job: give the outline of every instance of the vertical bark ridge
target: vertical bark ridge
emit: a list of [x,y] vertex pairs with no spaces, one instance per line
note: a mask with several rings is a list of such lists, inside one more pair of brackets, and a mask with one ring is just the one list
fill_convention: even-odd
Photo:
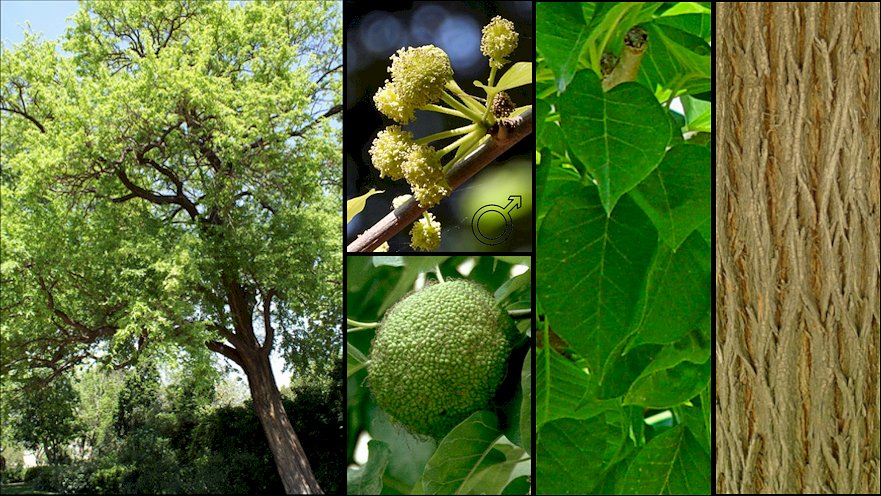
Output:
[[879,254],[879,168],[879,100],[879,15],[879,3],[765,3],[721,3],[717,10],[716,75],[718,81],[716,191],[717,308],[716,377],[716,489],[725,493],[879,493],[879,414],[879,305],[881,301]]

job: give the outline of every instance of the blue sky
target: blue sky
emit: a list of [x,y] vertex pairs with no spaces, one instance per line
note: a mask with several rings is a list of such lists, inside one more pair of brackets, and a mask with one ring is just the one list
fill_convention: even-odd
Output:
[[43,33],[44,38],[57,40],[64,33],[66,25],[65,19],[75,13],[78,7],[78,2],[73,0],[0,0],[0,37],[7,47],[23,40],[25,22],[30,22],[32,32]]

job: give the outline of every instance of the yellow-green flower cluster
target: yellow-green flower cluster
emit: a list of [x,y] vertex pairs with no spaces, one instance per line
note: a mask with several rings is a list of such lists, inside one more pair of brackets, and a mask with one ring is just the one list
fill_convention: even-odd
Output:
[[374,102],[380,112],[399,123],[406,124],[415,118],[414,110],[441,99],[445,84],[453,77],[453,70],[448,56],[443,50],[432,45],[414,48],[410,47],[401,49],[391,57],[391,65],[389,69],[391,80],[386,80],[385,84],[374,96]]
[[416,250],[421,251],[434,251],[439,247],[441,239],[441,226],[432,213],[427,212],[421,219],[414,223],[410,232],[411,238],[411,247]]
[[505,58],[517,48],[519,35],[515,30],[512,22],[499,16],[495,16],[482,30],[481,48],[481,52],[491,60],[489,62],[491,67],[498,69],[502,67],[510,61]]
[[374,167],[379,170],[381,178],[387,176],[394,180],[402,179],[404,176],[403,167],[414,143],[412,134],[401,129],[400,126],[393,125],[379,132],[369,151]]
[[374,102],[378,110],[383,114],[397,122],[402,124],[406,124],[415,119],[415,106],[401,98],[397,92],[393,84],[387,81],[385,86],[379,89],[374,96]]
[[406,194],[405,195],[401,195],[396,197],[392,200],[393,209],[396,209],[400,207],[405,203],[412,198],[412,195]]
[[450,187],[444,175],[442,165],[435,149],[431,146],[414,144],[410,151],[403,169],[405,177],[421,207],[427,208],[436,204],[444,197],[450,193]]
[[373,164],[383,177],[387,176],[395,180],[403,178],[407,181],[420,205],[426,208],[433,206],[450,193],[450,187],[444,175],[442,166],[436,150],[432,147],[415,143],[412,134],[403,130],[398,126],[393,125],[380,132],[374,140],[369,152]]

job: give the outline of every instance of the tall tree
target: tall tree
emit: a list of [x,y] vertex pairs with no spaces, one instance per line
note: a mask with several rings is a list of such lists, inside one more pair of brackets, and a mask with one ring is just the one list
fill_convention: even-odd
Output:
[[11,426],[13,430],[13,437],[25,447],[34,451],[43,450],[49,464],[55,465],[65,462],[68,458],[67,450],[68,444],[75,436],[80,427],[75,410],[79,397],[67,376],[63,376],[46,387],[25,395],[18,395],[11,408],[13,412]]
[[736,3],[720,3],[717,18],[718,137],[716,173],[716,365],[716,490],[720,493],[871,494],[881,491],[879,372],[879,329],[881,325],[879,177],[879,72],[881,68],[878,3]]
[[87,358],[124,366],[146,345],[167,343],[202,344],[240,366],[248,378],[252,399],[288,493],[321,492],[297,437],[284,411],[268,358],[278,340],[291,366],[331,362],[340,349],[340,185],[339,124],[333,122],[341,108],[341,36],[338,4],[330,1],[237,3],[195,0],[158,2],[83,2],[60,47],[28,33],[23,43],[1,52],[0,91],[3,280],[0,372],[8,379],[26,380],[32,367],[48,367],[50,379]]

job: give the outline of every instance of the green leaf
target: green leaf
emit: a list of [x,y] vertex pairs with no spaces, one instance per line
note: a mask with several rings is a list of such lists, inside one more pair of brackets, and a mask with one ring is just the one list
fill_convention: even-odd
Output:
[[490,455],[486,457],[481,465],[463,484],[456,494],[501,494],[511,481],[524,474],[530,474],[530,461],[524,449],[511,443],[507,438],[502,437],[494,445]]
[[683,425],[688,429],[699,443],[705,452],[710,453],[710,445],[711,443],[710,436],[706,429],[707,425],[705,424],[703,403],[705,392],[709,390],[709,386],[700,392],[700,402],[695,398],[691,399],[692,406],[682,405],[674,408],[678,417]]
[[580,175],[574,169],[561,167],[559,163],[551,158],[550,152],[543,159],[539,166],[539,174],[546,173],[544,182],[537,185],[537,193],[539,200],[536,214],[537,218],[537,225],[540,226],[548,212],[555,204],[559,200],[579,193],[583,188]]
[[692,232],[710,219],[712,213],[711,168],[710,152],[708,148],[696,145],[683,144],[671,148],[666,154],[657,169],[630,193],[633,198],[647,214],[657,229],[660,237],[674,251]]
[[347,224],[359,213],[364,209],[367,199],[374,195],[382,193],[385,191],[378,191],[372,188],[370,191],[363,195],[347,200],[346,210],[347,214]]
[[497,82],[494,88],[495,91],[503,91],[525,85],[532,84],[533,80],[532,76],[533,70],[533,66],[531,62],[517,62],[511,66]]
[[686,131],[711,133],[712,129],[712,110],[709,106],[703,112],[692,118],[690,118],[686,127]]
[[402,271],[395,287],[388,291],[379,308],[380,314],[402,298],[402,296],[412,289],[414,283],[421,273],[433,271],[434,267],[442,264],[450,258],[449,256],[410,256],[406,257],[394,256],[374,256],[374,264],[378,266],[383,265],[388,265],[397,266],[402,263],[405,269]]
[[686,14],[669,17],[666,16],[655,19],[656,24],[668,25],[707,41],[712,41],[712,14],[707,13],[703,14],[692,13],[694,14]]
[[590,494],[602,479],[605,472],[610,466],[615,455],[620,449],[623,442],[623,435],[620,425],[606,421],[603,415],[584,420],[572,419],[559,419],[545,424],[538,433],[536,448],[536,494]]
[[600,387],[597,393],[599,398],[612,398],[624,395],[632,383],[655,357],[660,349],[660,346],[641,346],[629,349],[628,340],[620,341],[616,348],[610,355],[604,367]]
[[711,53],[708,43],[701,38],[666,24],[670,21],[666,20],[643,24],[649,35],[649,40],[637,80],[648,88],[654,88],[657,99],[665,101],[684,92],[695,94],[712,90]]
[[711,10],[695,2],[676,2],[674,6],[664,12],[661,16],[680,16],[686,14],[710,14]]
[[347,377],[350,377],[359,371],[366,367],[367,357],[359,350],[351,344],[347,343]]
[[653,438],[637,455],[629,467],[621,489],[621,494],[710,494],[710,460],[692,435],[681,424]]
[[403,267],[405,264],[405,257],[401,256],[385,255],[372,255],[373,266],[376,267],[386,266],[395,267]]
[[507,280],[494,292],[494,297],[505,310],[520,309],[527,309],[531,308],[531,271],[526,272]]
[[650,221],[629,197],[622,198],[610,217],[606,217],[595,188],[583,188],[580,193],[560,200],[543,221],[538,243],[538,265],[544,268],[537,273],[537,294],[556,332],[597,371],[615,348],[628,334],[639,303],[646,275],[657,245],[656,233]]
[[368,450],[369,454],[367,463],[362,468],[347,468],[347,494],[358,495],[363,495],[380,494],[383,487],[382,477],[389,460],[389,456],[391,452],[387,444],[377,440],[370,440],[368,443]]
[[532,397],[532,349],[527,354],[524,360],[521,375],[521,379],[522,399],[520,407],[520,440],[527,453],[531,454],[533,426],[532,409],[533,402]]
[[633,383],[624,398],[624,405],[636,405],[649,408],[662,409],[677,405],[697,395],[708,384],[710,376],[709,343],[703,342],[698,332],[693,332],[680,341],[664,347],[657,356]]
[[545,347],[538,350],[536,364],[536,431],[540,430],[545,423],[561,418],[587,419],[601,413],[606,409],[616,407],[618,400],[601,401],[595,397],[589,375],[573,363],[549,348]]
[[697,327],[710,308],[711,301],[710,286],[711,282],[710,249],[698,233],[694,232],[674,253],[665,245],[660,246],[648,278],[645,312],[631,343],[632,348],[643,343],[666,344],[675,342]]
[[545,422],[558,418],[574,416],[576,410],[587,392],[590,385],[588,375],[569,361],[546,346],[538,350],[537,356],[536,387],[536,430],[540,430]]
[[[566,144],[565,137],[558,121],[552,121],[548,119],[551,109],[549,99],[539,99],[536,104],[537,118],[536,143],[539,148],[548,147],[554,150],[562,151],[566,150]],[[548,153],[548,161],[552,158],[550,153]]]
[[503,495],[527,495],[531,489],[531,485],[529,481],[529,476],[524,475],[513,479],[504,489],[501,493]]
[[702,417],[704,421],[705,428],[704,432],[706,436],[706,443],[709,447],[712,443],[712,419],[713,403],[710,397],[710,386],[709,386],[703,390],[700,395],[701,401]]
[[508,256],[494,256],[495,259],[512,265],[518,265],[516,264],[525,265],[530,265],[531,260],[531,256],[520,256],[510,255]]
[[686,131],[704,132],[708,133],[712,131],[712,103],[685,95],[680,99],[682,103],[687,123],[686,127]]
[[664,156],[671,132],[665,110],[661,107],[650,91],[637,83],[623,83],[604,94],[598,77],[589,71],[580,71],[575,77],[566,92],[561,95],[559,108],[562,128],[572,151],[588,170],[599,188],[602,203],[607,213],[611,212],[619,198],[630,190],[651,173]]
[[564,91],[575,74],[579,58],[583,50],[589,34],[583,15],[581,5],[577,3],[565,3],[539,2],[536,6],[536,49],[556,76],[558,91]]
[[495,442],[501,435],[495,415],[487,411],[479,411],[470,416],[446,435],[426,465],[422,480],[422,487],[426,494],[455,494],[465,485],[491,451]]
[[708,218],[705,222],[698,226],[698,231],[701,235],[705,242],[711,245],[713,244],[712,231],[712,219]]
[[[368,431],[372,438],[386,442],[391,450],[389,462],[384,475],[384,479],[389,490],[394,485],[398,491],[404,491],[404,487],[409,489],[417,484],[421,479],[427,461],[434,453],[437,447],[437,442],[430,438],[414,435],[389,418],[387,414],[373,401],[369,401],[367,409]],[[369,391],[362,392],[369,396]]]

